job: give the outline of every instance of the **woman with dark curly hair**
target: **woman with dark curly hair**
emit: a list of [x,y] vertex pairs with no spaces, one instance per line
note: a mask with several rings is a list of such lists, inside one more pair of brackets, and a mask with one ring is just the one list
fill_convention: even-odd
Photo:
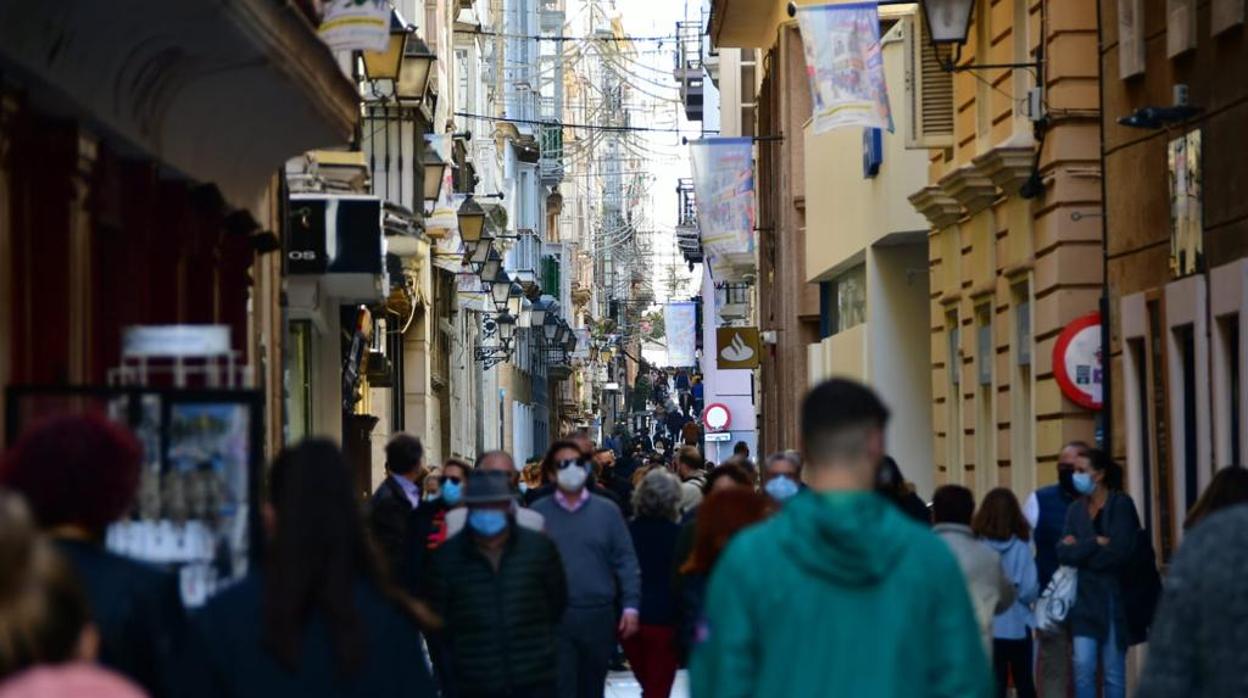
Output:
[[175,576],[105,550],[102,544],[107,527],[131,510],[139,481],[141,448],[130,432],[98,415],[58,417],[36,426],[23,435],[0,469],[0,483],[24,495],[38,524],[48,532],[81,580],[100,635],[100,662],[134,680],[155,697],[171,695],[171,666],[184,634],[185,616]]

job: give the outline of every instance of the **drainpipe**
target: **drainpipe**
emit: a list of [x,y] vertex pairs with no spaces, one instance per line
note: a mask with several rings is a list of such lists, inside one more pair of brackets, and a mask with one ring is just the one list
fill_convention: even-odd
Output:
[[1100,417],[1101,421],[1100,448],[1112,458],[1114,454],[1113,389],[1113,379],[1111,348],[1111,326],[1110,319],[1111,305],[1110,286],[1108,274],[1109,258],[1108,235],[1106,151],[1105,132],[1105,96],[1103,63],[1104,51],[1104,40],[1102,6],[1103,0],[1096,0],[1097,24],[1098,112],[1099,148],[1101,212],[1102,291],[1099,310],[1100,314],[1103,376],[1103,403]]

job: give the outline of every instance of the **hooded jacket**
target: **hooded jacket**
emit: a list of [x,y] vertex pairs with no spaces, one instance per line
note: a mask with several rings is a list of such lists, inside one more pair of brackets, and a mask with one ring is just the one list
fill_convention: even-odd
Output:
[[992,695],[992,679],[962,574],[949,548],[883,498],[871,492],[801,493],[793,497],[774,518],[742,532],[730,543],[712,573],[691,663],[693,698],[780,697],[833,695],[918,698],[944,696],[970,698]]
[[933,529],[950,548],[957,559],[967,583],[970,596],[977,618],[986,653],[991,654],[993,642],[993,622],[996,614],[1008,610],[1015,600],[1015,588],[1005,576],[999,555],[985,543],[976,538],[970,526],[950,523],[938,523]]
[[1034,626],[1034,619],[1030,608],[1039,595],[1037,568],[1028,544],[1013,536],[1005,541],[986,539],[982,539],[986,544],[1000,555],[1001,565],[1008,581],[1013,584],[1015,595],[1014,603],[1007,609],[996,615],[993,621],[993,637],[997,639],[1021,640],[1028,637],[1028,628]]

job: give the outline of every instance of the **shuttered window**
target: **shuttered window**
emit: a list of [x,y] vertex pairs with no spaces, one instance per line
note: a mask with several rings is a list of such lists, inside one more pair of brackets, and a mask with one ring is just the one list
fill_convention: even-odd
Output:
[[1196,0],[1166,0],[1166,34],[1167,56],[1173,58],[1186,52],[1195,49],[1197,38]]
[[1119,69],[1121,78],[1125,79],[1145,72],[1145,45],[1143,29],[1144,19],[1143,0],[1118,0]]
[[953,75],[942,68],[934,47],[926,38],[922,18],[916,14],[905,18],[907,119],[908,123],[906,147],[914,149],[948,148],[953,146],[954,111],[953,106]]

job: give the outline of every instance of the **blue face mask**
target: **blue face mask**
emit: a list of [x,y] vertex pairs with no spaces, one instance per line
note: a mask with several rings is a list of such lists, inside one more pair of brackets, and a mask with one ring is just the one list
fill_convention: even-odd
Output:
[[793,480],[785,476],[778,476],[769,480],[764,487],[765,492],[778,502],[783,502],[797,494],[799,491],[799,485]]
[[491,538],[502,532],[507,526],[507,516],[504,511],[495,509],[471,510],[468,517],[468,524],[474,532],[484,537]]
[[454,506],[458,504],[462,497],[462,491],[460,483],[450,480],[448,480],[442,484],[441,495],[445,503],[450,506]]
[[1089,495],[1093,493],[1096,487],[1089,473],[1077,472],[1072,475],[1072,483],[1076,491],[1084,495]]

